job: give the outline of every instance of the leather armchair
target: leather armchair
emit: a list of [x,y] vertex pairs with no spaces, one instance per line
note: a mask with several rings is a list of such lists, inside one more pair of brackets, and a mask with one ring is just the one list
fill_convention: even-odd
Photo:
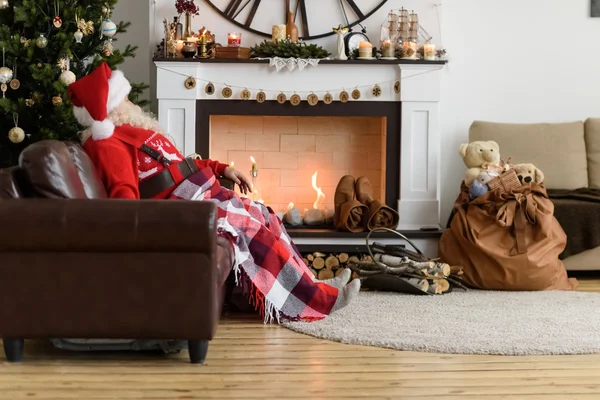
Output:
[[210,339],[214,336],[223,304],[226,280],[232,269],[233,257],[230,244],[216,235],[217,214],[215,205],[209,202],[150,200],[133,201],[108,199],[91,163],[78,144],[45,140],[34,144],[23,151],[17,168],[0,171],[0,220],[4,226],[0,233],[0,332],[8,361],[21,361],[24,339],[57,338],[118,338],[187,340],[192,363],[204,363]]

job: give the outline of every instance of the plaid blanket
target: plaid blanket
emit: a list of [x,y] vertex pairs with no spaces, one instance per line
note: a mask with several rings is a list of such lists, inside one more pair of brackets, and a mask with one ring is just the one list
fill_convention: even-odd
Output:
[[233,246],[235,254],[235,274],[236,284],[242,287],[249,296],[251,302],[259,310],[267,323],[276,320],[312,321],[322,319],[330,313],[338,296],[338,289],[315,280],[314,276],[304,263],[301,256],[278,217],[269,207],[240,196],[235,192],[222,187],[210,168],[204,168],[181,183],[172,194],[170,198],[197,201],[210,201],[216,204],[218,209],[218,234],[228,239]]

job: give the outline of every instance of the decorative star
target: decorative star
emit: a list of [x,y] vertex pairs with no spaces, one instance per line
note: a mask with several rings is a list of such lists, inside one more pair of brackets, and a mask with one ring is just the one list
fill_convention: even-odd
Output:
[[57,62],[57,66],[62,70],[60,71],[65,71],[67,68],[67,60],[65,58],[62,58]]

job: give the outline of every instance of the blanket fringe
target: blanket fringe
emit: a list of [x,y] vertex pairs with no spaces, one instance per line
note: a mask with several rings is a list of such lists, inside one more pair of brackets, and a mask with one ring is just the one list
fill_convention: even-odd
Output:
[[252,282],[252,281],[243,270],[236,265],[234,272],[236,281],[236,285],[241,287],[243,294],[248,297],[249,302],[264,320],[264,324],[271,324],[275,319],[279,325],[281,322],[281,312],[277,309],[273,303],[266,299],[264,295]]

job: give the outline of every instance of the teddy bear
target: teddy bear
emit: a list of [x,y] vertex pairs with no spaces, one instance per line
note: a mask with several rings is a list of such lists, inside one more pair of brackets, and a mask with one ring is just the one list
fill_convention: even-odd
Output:
[[529,163],[524,163],[515,165],[515,171],[519,180],[523,185],[532,183],[542,184],[545,178],[543,172],[533,164]]
[[494,141],[477,141],[466,144],[462,144],[460,147],[459,153],[468,169],[464,177],[465,186],[469,187],[482,171],[491,171],[500,174],[505,168],[501,164],[499,145]]
[[471,200],[483,195],[489,191],[488,183],[493,179],[498,176],[498,173],[489,171],[482,171],[472,183],[469,188],[469,192]]

